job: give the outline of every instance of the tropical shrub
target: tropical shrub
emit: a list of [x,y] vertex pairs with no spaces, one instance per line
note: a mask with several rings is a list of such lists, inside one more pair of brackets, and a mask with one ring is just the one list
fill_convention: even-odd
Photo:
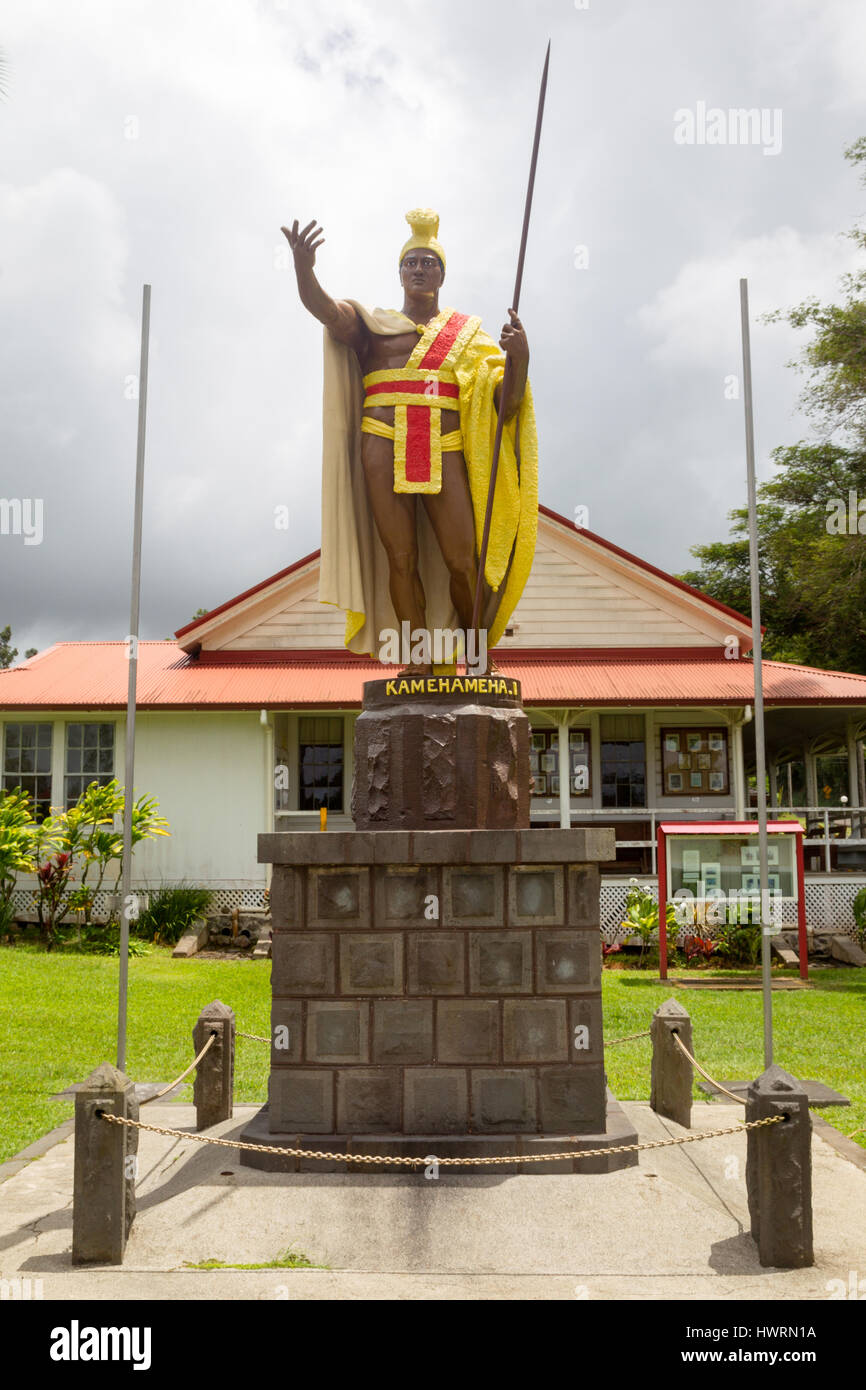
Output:
[[738,924],[726,921],[719,932],[715,942],[715,947],[718,954],[724,957],[734,964],[745,964],[751,967],[756,965],[761,948],[762,928],[760,924]]
[[175,944],[182,934],[190,928],[194,921],[206,915],[213,902],[214,895],[211,890],[183,883],[176,885],[164,885],[150,894],[148,903],[132,926],[138,938],[166,944]]
[[[41,933],[49,949],[60,939],[59,929],[70,912],[77,912],[77,944],[82,949],[86,931],[91,925],[94,905],[106,879],[114,871],[113,891],[116,896],[123,869],[123,834],[114,829],[115,819],[123,809],[124,793],[115,778],[105,786],[92,782],[68,810],[54,809],[40,824],[35,823],[29,795],[20,791],[0,793],[0,925],[11,916],[11,896],[19,873],[35,873],[37,880],[34,896]],[[157,835],[169,835],[168,822],[159,814],[156,799],[142,796],[133,804],[131,820],[132,845]],[[111,911],[107,925],[117,924],[117,911]]]
[[866,948],[866,888],[861,888],[853,900],[852,910],[857,930],[858,941],[862,950]]
[[[627,898],[625,920],[621,923],[627,932],[626,941],[636,936],[640,939],[641,945],[638,968],[643,968],[645,955],[653,936],[657,932],[659,923],[659,909],[658,904],[648,890],[639,886],[636,879],[632,879]],[[674,904],[669,902],[666,908],[666,930],[669,954],[674,956],[677,946],[677,939],[680,925]]]
[[29,793],[21,791],[5,792],[0,790],[0,912],[11,921],[11,899],[18,873],[32,873],[36,866],[33,854],[32,836],[33,814]]
[[691,963],[695,961],[708,961],[716,950],[716,944],[713,939],[694,935],[685,938],[683,947],[687,962]]

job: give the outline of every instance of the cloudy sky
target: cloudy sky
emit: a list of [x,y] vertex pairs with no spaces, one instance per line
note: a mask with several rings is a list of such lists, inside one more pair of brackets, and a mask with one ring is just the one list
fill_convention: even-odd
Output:
[[[866,131],[866,5],[852,0],[489,0],[103,0],[5,0],[0,29],[7,95],[0,102],[0,498],[42,499],[42,538],[0,534],[0,626],[10,622],[20,651],[61,639],[122,638],[127,630],[142,282],[153,285],[141,635],[158,638],[316,548],[320,535],[321,329],[300,307],[279,226],[294,217],[320,219],[327,235],[316,268],[330,293],[399,308],[396,262],[409,207],[437,208],[449,267],[443,303],[478,314],[497,331],[511,296],[537,89],[546,41],[552,39],[550,86],[521,308],[529,338],[542,453],[541,500],[569,516],[585,505],[592,529],[672,572],[689,565],[689,546],[727,534],[726,512],[744,501],[743,402],[726,398],[726,378],[740,373],[738,277],[749,276],[753,317],[812,295],[832,297],[854,251],[841,232],[863,212],[864,194],[841,152]],[[758,468],[768,477],[770,449],[807,434],[796,404],[803,380],[786,365],[798,350],[797,334],[753,323]],[[763,110],[764,132],[754,143],[701,143],[700,111]],[[275,508],[288,505],[289,530],[274,527]],[[682,111],[695,114],[695,141],[688,134]]]

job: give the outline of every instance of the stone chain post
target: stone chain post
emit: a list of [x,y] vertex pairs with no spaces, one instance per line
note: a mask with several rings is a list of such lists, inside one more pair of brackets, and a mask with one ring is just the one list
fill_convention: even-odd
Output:
[[133,1082],[111,1064],[104,1063],[92,1072],[75,1095],[74,1169],[72,1262],[76,1264],[91,1262],[121,1264],[135,1213],[135,1186],[137,1171],[138,1129],[108,1123],[99,1116],[100,1111],[134,1120],[138,1120],[139,1110]]
[[233,1111],[234,1050],[235,1046],[235,1016],[233,1010],[217,1000],[203,1009],[192,1032],[196,1056],[205,1045],[212,1033],[216,1033],[216,1040],[197,1067],[194,1085],[194,1102],[196,1109],[196,1129],[203,1130],[232,1117]]
[[651,1024],[652,1057],[651,1072],[651,1109],[686,1128],[690,1127],[692,1103],[693,1067],[677,1046],[673,1034],[677,1033],[688,1051],[693,1053],[691,1020],[685,1008],[672,997],[655,1010]]
[[800,1268],[814,1265],[812,1217],[811,1148],[811,1123],[806,1092],[801,1083],[775,1063],[750,1084],[747,1093],[746,1120],[751,1121],[782,1114],[786,1121],[748,1131],[746,1179],[752,1235],[758,1246],[760,1264],[782,1268]]

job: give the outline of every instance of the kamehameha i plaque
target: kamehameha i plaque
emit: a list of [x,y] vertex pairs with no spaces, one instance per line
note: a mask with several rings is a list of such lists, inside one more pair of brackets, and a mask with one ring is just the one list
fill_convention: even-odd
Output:
[[498,1172],[603,1171],[635,1161],[634,1154],[525,1165],[520,1159],[568,1149],[590,1150],[637,1137],[605,1086],[600,977],[599,864],[616,854],[611,829],[529,829],[529,728],[517,683],[488,659],[518,601],[531,567],[536,538],[538,454],[525,331],[517,314],[532,174],[513,307],[497,344],[485,334],[477,317],[438,305],[446,264],[436,214],[424,208],[407,214],[411,235],[399,253],[402,310],[368,309],[355,300],[334,300],[322,289],[312,267],[323,239],[316,223],[283,229],[293,249],[301,302],[325,327],[322,551],[320,598],[346,612],[345,646],[390,665],[382,679],[367,682],[356,728],[352,832],[283,832],[259,836],[259,861],[272,864],[272,1045],[269,1102],[243,1134],[250,1143],[346,1156],[324,1160],[244,1151],[242,1163],[278,1170],[353,1168],[352,1154],[513,1156]]

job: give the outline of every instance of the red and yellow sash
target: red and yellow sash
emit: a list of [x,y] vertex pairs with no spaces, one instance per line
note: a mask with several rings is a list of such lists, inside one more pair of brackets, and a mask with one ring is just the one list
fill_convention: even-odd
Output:
[[[369,373],[363,379],[365,390],[364,406],[394,406],[394,491],[400,493],[437,493],[441,490],[443,442],[449,448],[460,448],[457,432],[441,437],[441,410],[459,408],[459,388],[453,367],[464,348],[480,327],[480,319],[445,309],[426,325],[405,367]],[[391,428],[374,419],[365,418],[361,423],[364,432],[391,436]]]

